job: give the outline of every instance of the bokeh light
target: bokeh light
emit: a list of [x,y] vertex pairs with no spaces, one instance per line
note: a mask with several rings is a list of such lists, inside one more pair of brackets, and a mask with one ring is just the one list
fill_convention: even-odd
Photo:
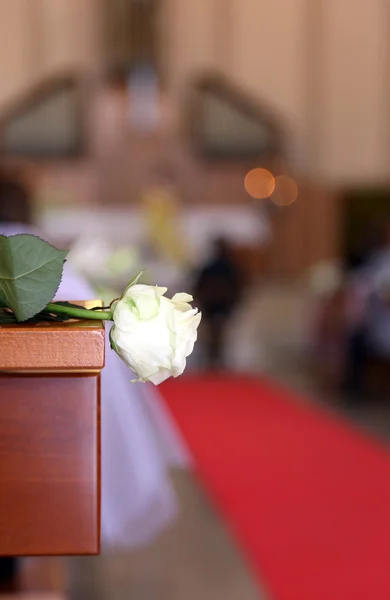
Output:
[[286,206],[290,205],[297,199],[298,195],[298,185],[291,177],[283,175],[275,177],[275,182],[274,189],[271,195],[271,199],[273,203],[279,206]]
[[275,179],[271,172],[263,168],[256,168],[247,173],[245,180],[245,189],[250,196],[256,199],[264,199],[269,197],[274,192],[275,186]]

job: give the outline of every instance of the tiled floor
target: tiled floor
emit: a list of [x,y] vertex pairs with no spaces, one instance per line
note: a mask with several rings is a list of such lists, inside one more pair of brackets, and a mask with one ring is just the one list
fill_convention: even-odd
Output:
[[242,559],[227,532],[212,507],[189,474],[181,472],[176,472],[171,475],[181,503],[182,513],[177,523],[149,548],[132,553],[121,553],[93,558],[84,558],[72,559],[68,561],[70,583],[67,596],[71,600],[264,600],[268,597],[256,587]]

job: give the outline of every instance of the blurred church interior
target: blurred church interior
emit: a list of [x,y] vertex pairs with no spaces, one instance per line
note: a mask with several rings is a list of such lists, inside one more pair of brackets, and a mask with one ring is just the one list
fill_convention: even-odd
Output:
[[[130,274],[146,268],[145,282],[167,286],[173,292],[193,287],[194,274],[207,262],[215,238],[226,238],[245,285],[243,299],[225,333],[225,368],[231,373],[271,377],[340,410],[338,393],[329,400],[329,390],[319,386],[318,365],[313,365],[313,336],[319,304],[327,299],[344,275],[343,266],[357,250],[365,233],[389,218],[390,110],[390,12],[383,0],[56,0],[0,0],[0,168],[20,176],[32,192],[34,223],[56,247],[71,248],[69,259],[103,300],[121,292]],[[178,522],[151,547],[130,554],[119,552],[94,559],[25,559],[22,569],[23,588],[38,593],[30,599],[110,599],[247,600],[269,597],[266,582],[257,586],[215,508],[191,476],[178,470],[171,475],[183,508]],[[388,406],[349,407],[346,418],[380,436],[389,437]],[[192,375],[202,371],[202,344],[187,366]]]

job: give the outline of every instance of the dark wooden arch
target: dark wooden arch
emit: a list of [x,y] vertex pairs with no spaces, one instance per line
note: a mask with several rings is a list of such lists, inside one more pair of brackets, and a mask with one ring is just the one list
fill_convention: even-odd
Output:
[[[187,99],[186,122],[186,128],[193,150],[204,159],[221,161],[226,160],[253,160],[262,159],[266,162],[271,162],[277,158],[285,157],[285,130],[279,118],[267,107],[238,86],[234,85],[226,78],[218,74],[210,73],[197,78],[190,84]],[[207,101],[210,97],[237,114],[237,118],[243,117],[253,123],[253,127],[258,129],[259,133],[258,141],[253,144],[253,140],[245,146],[245,140],[241,141],[240,147],[230,143],[223,144],[223,140],[219,140],[219,143],[210,143],[206,121]]]
[[[86,77],[83,73],[63,73],[48,77],[14,99],[0,114],[0,155],[4,157],[12,157],[45,160],[79,158],[87,152],[87,136],[86,113],[87,92]],[[61,125],[65,133],[68,129],[68,139],[61,139],[56,133],[55,124],[56,118],[62,120]],[[59,110],[56,116],[52,103],[62,99],[66,101],[65,110]],[[54,135],[48,137],[47,133],[52,126]],[[15,130],[19,129],[15,137]]]

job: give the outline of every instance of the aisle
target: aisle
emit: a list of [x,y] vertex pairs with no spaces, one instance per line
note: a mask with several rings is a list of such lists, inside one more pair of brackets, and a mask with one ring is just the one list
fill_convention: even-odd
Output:
[[95,557],[80,557],[68,559],[70,586],[66,600],[270,600],[256,585],[213,508],[189,472],[175,469],[172,473],[172,480],[181,508],[178,520],[149,546],[132,552],[116,550]]
[[290,392],[258,379],[231,377],[207,377],[193,376],[167,382],[161,387],[166,400],[193,453],[198,474],[244,550],[256,574],[263,579],[273,600],[390,600],[390,453],[337,419],[292,397]]

